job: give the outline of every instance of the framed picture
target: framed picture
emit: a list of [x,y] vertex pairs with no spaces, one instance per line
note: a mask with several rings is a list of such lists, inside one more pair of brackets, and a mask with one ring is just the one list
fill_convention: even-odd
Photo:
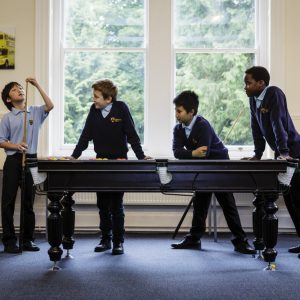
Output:
[[13,28],[9,28],[1,27],[0,25],[0,69],[14,69],[15,67],[15,29]]

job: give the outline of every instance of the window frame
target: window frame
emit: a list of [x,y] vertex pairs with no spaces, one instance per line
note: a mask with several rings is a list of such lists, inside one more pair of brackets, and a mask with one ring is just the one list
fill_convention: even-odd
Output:
[[[223,54],[234,53],[242,54],[244,53],[248,54],[249,53],[254,54],[255,58],[255,65],[263,65],[268,67],[269,63],[268,58],[269,45],[268,40],[268,33],[269,27],[267,18],[263,18],[268,14],[268,7],[269,9],[268,1],[263,1],[255,0],[255,44],[253,48],[208,48],[176,48],[173,46],[173,55],[174,77],[174,89],[175,91],[176,71],[175,67],[176,65],[176,56],[178,53],[209,54],[219,53]],[[228,148],[231,159],[239,159],[246,156],[253,156],[253,145],[226,145],[227,149]],[[172,16],[175,17],[175,2],[172,1]],[[172,40],[172,45],[176,45],[175,44],[175,39],[174,35],[173,35]],[[172,28],[175,28],[175,23],[173,18],[172,21]],[[264,155],[270,156],[269,149]],[[173,29],[173,34],[176,33]],[[250,119],[250,113],[249,116]]]
[[[159,158],[173,158],[172,147],[172,134],[175,123],[174,110],[172,100],[175,95],[175,66],[176,52],[173,45],[173,0],[145,0],[146,15],[145,34],[145,84],[144,91],[145,95],[144,110],[144,134],[145,138],[143,147],[147,155]],[[44,127],[40,142],[39,151],[42,155],[69,156],[75,146],[64,146],[62,149],[59,145],[62,140],[62,133],[58,119],[63,120],[63,110],[59,109],[59,104],[62,100],[63,90],[62,64],[61,29],[62,0],[39,0],[36,5],[36,76],[52,98],[55,104],[55,110],[50,114],[49,125]],[[258,11],[256,15],[256,32],[257,36],[256,53],[256,63],[269,68],[270,64],[269,46],[270,42],[269,18],[270,0],[262,1],[256,0]],[[231,158],[235,159],[253,154],[253,147],[243,146],[228,146]],[[94,151],[91,149],[84,151],[83,156],[95,156]],[[265,157],[272,157],[271,151],[265,151]],[[128,158],[135,158],[134,154],[130,150]],[[280,16],[279,8],[275,13]]]
[[[139,48],[130,47],[126,48],[111,48],[107,47],[103,48],[97,48],[81,47],[71,48],[64,45],[63,37],[64,37],[65,24],[63,18],[65,14],[64,0],[60,0],[52,2],[53,10],[53,45],[52,49],[53,57],[53,61],[57,61],[59,63],[53,65],[52,74],[57,74],[53,78],[53,85],[59,88],[52,90],[55,94],[54,98],[58,99],[56,107],[57,107],[59,112],[53,117],[54,121],[52,123],[51,129],[57,133],[56,136],[52,136],[53,140],[52,146],[49,150],[52,156],[69,156],[75,147],[75,144],[64,144],[64,98],[64,58],[67,53],[84,51],[89,52],[105,53],[122,52],[132,53],[136,52],[141,53],[144,55],[146,62],[147,53],[145,45]],[[91,143],[88,148],[84,151],[83,156],[90,157],[96,156]],[[145,41],[147,38],[147,18],[145,14]],[[146,94],[144,91],[144,108],[146,101]],[[145,11],[147,11],[147,1],[145,1]],[[145,75],[147,66],[145,62]],[[144,74],[144,80],[146,83],[146,77]],[[144,120],[145,118],[145,109],[144,111]],[[91,98],[92,96],[92,88],[91,90]]]

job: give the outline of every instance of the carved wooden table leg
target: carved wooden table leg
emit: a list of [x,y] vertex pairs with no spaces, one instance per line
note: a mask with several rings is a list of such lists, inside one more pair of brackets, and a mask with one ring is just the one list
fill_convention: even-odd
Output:
[[261,251],[264,250],[265,246],[263,239],[263,218],[265,214],[264,205],[264,199],[262,194],[260,193],[256,193],[255,195],[255,199],[253,200],[253,204],[255,207],[252,214],[253,222],[253,231],[254,235],[253,244],[255,248],[258,252],[258,259],[262,259],[263,258],[261,255]]
[[63,224],[63,241],[62,239],[63,249],[67,249],[67,253],[66,258],[71,258],[73,257],[69,254],[69,250],[74,248],[73,247],[74,243],[75,242],[73,238],[75,222],[75,212],[72,206],[75,202],[72,197],[72,193],[69,193],[65,194],[61,202],[63,206],[62,212],[61,213]]
[[269,193],[265,195],[265,211],[266,213],[263,219],[263,236],[264,242],[266,247],[263,252],[264,260],[268,262],[268,266],[265,270],[274,270],[274,267],[270,264],[275,261],[277,254],[275,247],[277,243],[278,229],[278,220],[275,214],[277,212],[278,208],[275,202],[278,198],[278,193]]
[[61,208],[60,200],[63,194],[55,193],[48,193],[48,198],[50,202],[48,205],[48,209],[50,213],[47,219],[48,237],[48,241],[51,247],[48,251],[49,256],[50,260],[54,262],[53,270],[57,270],[58,268],[56,265],[57,261],[59,261],[63,252],[60,247],[62,240],[62,219],[60,213]]

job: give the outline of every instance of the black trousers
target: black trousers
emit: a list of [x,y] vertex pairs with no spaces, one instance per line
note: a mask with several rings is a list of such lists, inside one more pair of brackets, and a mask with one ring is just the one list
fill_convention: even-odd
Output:
[[[17,154],[7,156],[3,169],[3,186],[2,193],[1,210],[3,234],[2,240],[5,245],[16,242],[17,239],[15,234],[14,221],[14,214],[16,197],[18,189],[21,185],[22,177],[22,154],[17,153]],[[23,241],[34,241],[35,216],[33,208],[35,193],[35,189],[30,171],[29,169],[25,169],[25,188],[24,211],[24,222]],[[26,157],[36,157],[36,155],[29,155]]]
[[124,219],[125,217],[123,203],[123,198],[124,192],[97,192],[97,205],[99,209],[100,221],[100,228],[102,235],[102,239],[111,240],[111,239],[115,242],[124,242],[124,235],[125,231],[124,226]]
[[294,225],[296,229],[297,234],[300,238],[300,173],[298,172],[296,173],[295,173],[292,179],[290,188],[289,192],[283,195],[284,200],[288,211],[290,215]]
[[[214,193],[223,211],[228,226],[234,237],[233,242],[237,243],[246,239],[246,235],[241,225],[240,217],[239,216],[234,197],[232,193]],[[211,201],[212,193],[204,193],[196,192],[196,196],[193,202],[193,211],[192,228],[191,226],[189,237],[196,240],[200,239],[205,232],[206,228],[206,220],[210,203]]]

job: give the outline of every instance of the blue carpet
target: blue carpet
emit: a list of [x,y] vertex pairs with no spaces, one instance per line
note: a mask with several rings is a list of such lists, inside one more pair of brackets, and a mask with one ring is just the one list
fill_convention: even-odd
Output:
[[112,256],[110,251],[102,253],[94,253],[93,248],[99,242],[98,235],[77,235],[74,248],[71,252],[75,259],[63,259],[58,265],[63,269],[55,272],[49,270],[53,264],[49,261],[47,251],[49,246],[42,236],[36,240],[42,251],[35,253],[24,252],[21,256],[3,253],[2,245],[0,249],[0,299],[299,299],[300,261],[296,255],[287,252],[287,248],[296,244],[297,238],[293,235],[280,235],[277,246],[278,254],[276,261],[277,271],[263,271],[266,266],[266,262],[234,252],[229,236],[225,234],[219,234],[217,244],[211,238],[205,237],[202,241],[202,250],[176,250],[169,248],[172,241],[170,235],[156,234],[128,234],[124,245],[126,254],[119,256]]

